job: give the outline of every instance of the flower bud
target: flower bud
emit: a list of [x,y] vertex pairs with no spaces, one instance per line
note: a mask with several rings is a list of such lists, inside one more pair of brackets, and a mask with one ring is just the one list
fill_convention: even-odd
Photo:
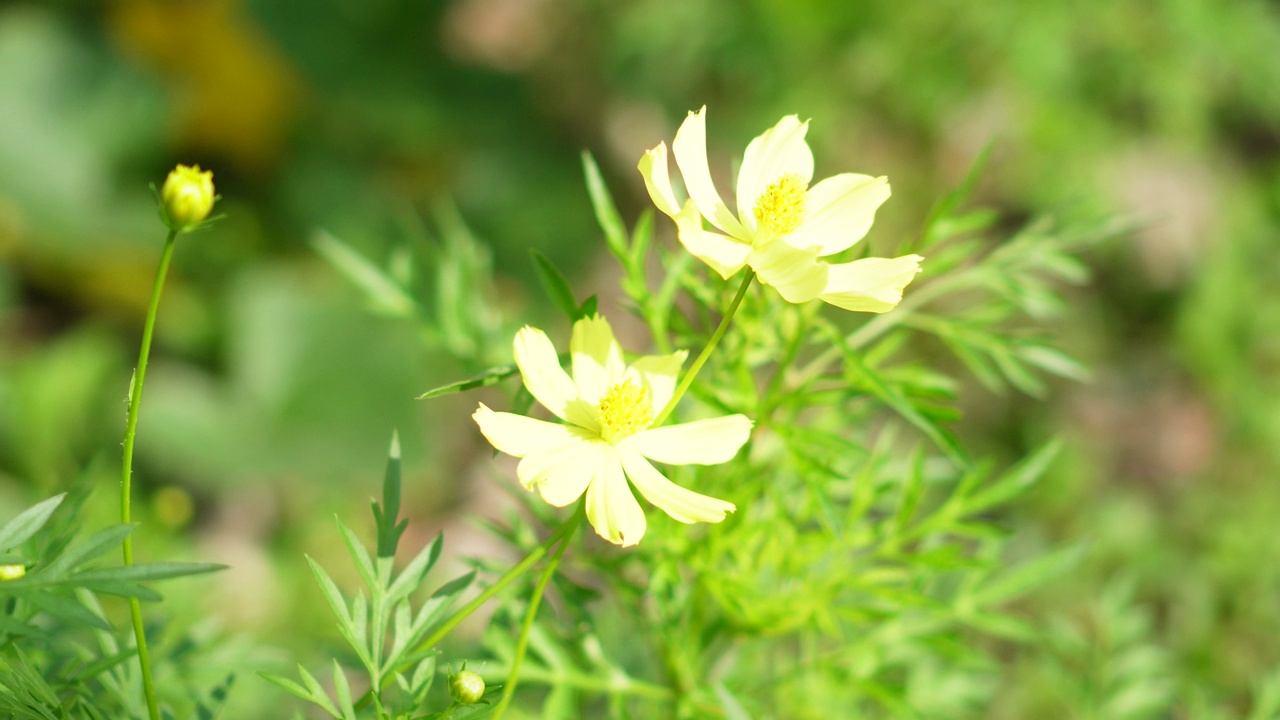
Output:
[[468,705],[480,702],[487,687],[484,680],[477,672],[466,670],[464,665],[464,669],[455,674],[451,675],[449,682],[449,688],[451,695],[458,703]]
[[190,230],[207,218],[216,199],[211,171],[201,171],[198,165],[192,166],[178,165],[168,176],[161,191],[161,196],[166,222],[171,229],[177,232]]
[[25,564],[18,563],[16,564],[0,564],[0,581],[7,581],[20,579],[25,576],[26,568]]

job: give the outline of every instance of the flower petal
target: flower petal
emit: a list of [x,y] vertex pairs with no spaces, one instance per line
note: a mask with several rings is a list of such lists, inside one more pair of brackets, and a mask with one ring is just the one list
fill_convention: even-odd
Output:
[[665,214],[674,218],[680,212],[680,205],[675,196],[671,184],[667,158],[668,154],[665,141],[658,146],[647,151],[638,164],[638,169],[642,175],[647,189],[654,204]]
[[524,458],[517,467],[518,478],[526,489],[536,489],[547,503],[562,508],[580,498],[599,469],[606,446],[579,438],[574,438],[568,443],[560,446],[533,452]]
[[708,265],[725,279],[734,275],[745,265],[751,246],[720,234],[703,230],[702,219],[694,202],[689,200],[682,211],[675,216],[679,241],[693,255]]
[[574,382],[578,396],[587,404],[595,406],[614,384],[621,381],[626,368],[621,349],[607,320],[599,315],[581,318],[574,323],[570,346]]
[[643,511],[626,480],[617,451],[609,448],[603,452],[594,477],[586,490],[586,514],[597,534],[610,542],[624,547],[636,545],[646,532],[646,521]]
[[754,139],[747,147],[736,182],[736,200],[738,214],[744,224],[751,229],[755,228],[754,206],[762,193],[786,174],[799,174],[807,184],[812,179],[814,167],[813,154],[805,140],[808,123],[799,121],[797,116],[791,115],[783,118],[773,127]]
[[739,414],[643,430],[621,441],[619,445],[655,461],[675,465],[693,464],[710,465],[723,463],[733,458],[749,437],[753,423],[744,415]]
[[870,258],[829,266],[829,278],[827,287],[820,296],[823,301],[844,309],[854,311],[880,313],[893,309],[901,300],[903,288],[914,278],[919,269],[921,257],[916,254],[894,258]]
[[815,247],[819,249],[819,256],[827,256],[847,249],[863,238],[871,227],[877,209],[891,194],[887,178],[853,174],[841,174],[822,180],[810,189],[807,197],[808,209],[803,225],[785,239],[796,247]]
[[530,326],[526,326],[517,333],[514,342],[515,361],[522,375],[525,386],[538,402],[560,418],[566,419],[567,407],[578,396],[573,382],[561,366],[553,345],[544,332]]
[[627,372],[628,376],[635,375],[641,385],[647,388],[654,413],[659,413],[670,400],[674,392],[679,371],[687,356],[687,351],[682,350],[668,355],[641,357],[632,364]]
[[732,503],[700,494],[674,484],[638,453],[620,449],[619,453],[623,468],[633,484],[650,503],[661,509],[674,519],[683,523],[708,522],[721,522],[727,513],[735,511],[737,507]]
[[713,183],[708,165],[705,138],[705,105],[700,111],[690,113],[679,129],[672,144],[672,149],[689,195],[701,213],[715,226],[732,237],[746,238],[745,231],[741,223],[722,201]]
[[779,238],[768,243],[762,248],[753,249],[748,258],[748,263],[755,271],[762,282],[775,288],[789,303],[803,303],[818,297],[828,285],[827,264],[817,260],[818,249],[799,249]]
[[472,416],[482,433],[496,449],[507,454],[520,458],[538,451],[561,446],[572,442],[577,437],[567,426],[535,419],[511,413],[493,411],[481,402]]

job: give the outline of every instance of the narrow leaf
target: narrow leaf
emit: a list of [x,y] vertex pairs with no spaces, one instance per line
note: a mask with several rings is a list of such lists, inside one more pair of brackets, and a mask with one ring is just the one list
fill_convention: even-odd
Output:
[[37,568],[29,577],[36,575],[43,577],[58,577],[65,574],[74,568],[119,546],[125,537],[129,535],[132,529],[131,525],[116,525],[99,531],[72,546],[65,552],[42,569]]
[[490,368],[470,378],[434,388],[416,397],[420,400],[430,399],[495,384],[518,373],[518,368],[513,362],[512,364]]
[[1046,470],[1062,449],[1062,442],[1056,439],[1047,443],[1013,467],[988,487],[976,493],[965,501],[963,506],[965,514],[975,514],[1005,502],[1022,493],[1041,478]]
[[400,509],[401,491],[401,457],[398,433],[393,433],[384,479],[382,506],[375,504],[374,509],[378,535],[377,548],[378,557],[394,557],[397,546],[405,525],[396,525]]
[[66,492],[47,499],[25,510],[0,529],[0,550],[5,550],[18,546],[31,537],[45,525],[49,518],[66,497]]
[[305,557],[317,582],[320,586],[323,594],[333,613],[339,620],[340,626],[350,629],[351,618],[345,601],[337,585],[319,563],[309,556]]
[[530,248],[529,252],[539,279],[551,302],[572,321],[578,318],[579,307],[574,297],[573,291],[564,275],[548,258],[536,249]]
[[341,718],[342,716],[320,684],[302,665],[298,665],[298,669],[307,689],[311,693],[309,699],[331,715],[336,718]]
[[108,581],[123,581],[140,582],[162,580],[214,572],[226,569],[226,565],[213,563],[175,562],[156,562],[127,566],[91,569],[77,573],[70,578],[77,583]]
[[896,389],[884,383],[877,373],[863,363],[857,352],[845,347],[839,337],[832,337],[833,342],[839,343],[846,359],[846,366],[854,377],[863,382],[874,395],[929,438],[954,464],[961,468],[968,468],[971,463],[962,447],[951,433],[929,421]]
[[976,607],[985,608],[1002,604],[1020,596],[1049,580],[1066,573],[1083,558],[1085,546],[1076,545],[1048,553],[1022,565],[984,585],[969,597],[969,602]]
[[345,673],[343,671],[336,658],[333,662],[333,680],[335,690],[344,720],[356,720],[356,715],[353,704],[351,689]]
[[362,291],[374,311],[393,317],[412,317],[418,304],[393,278],[342,241],[321,230],[313,235],[311,243],[314,249],[351,282]]
[[424,547],[402,571],[388,590],[387,595],[388,600],[393,602],[407,595],[420,585],[423,579],[439,557],[443,546],[443,533],[439,533],[434,541],[429,545]]
[[584,152],[583,157],[584,172],[588,191],[596,218],[605,236],[606,241],[611,251],[621,260],[627,262],[627,232],[601,174],[598,166],[590,153]]

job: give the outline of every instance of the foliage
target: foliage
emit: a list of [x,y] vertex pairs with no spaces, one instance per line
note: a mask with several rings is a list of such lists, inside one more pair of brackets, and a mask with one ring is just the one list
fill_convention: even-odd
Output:
[[[361,590],[349,602],[328,573],[313,558],[306,558],[326,601],[338,621],[338,630],[368,674],[368,695],[355,697],[348,679],[337,658],[333,661],[332,682],[336,700],[304,666],[298,666],[302,684],[278,675],[264,674],[265,678],[293,694],[316,705],[336,719],[356,720],[356,708],[371,705],[379,720],[480,717],[473,709],[454,702],[443,711],[421,715],[436,674],[436,656],[427,635],[438,625],[455,600],[472,582],[473,574],[464,575],[440,587],[414,611],[410,596],[420,588],[439,557],[444,536],[438,536],[399,571],[395,570],[395,552],[408,520],[398,520],[401,481],[399,438],[393,440],[384,483],[382,503],[372,503],[378,537],[373,557],[349,528],[338,519],[338,528],[369,594]],[[394,681],[399,694],[384,694],[385,688]]]
[[[0,16],[0,358],[0,517],[82,484],[114,485],[93,463],[119,453],[120,401],[154,264],[155,210],[141,189],[179,162],[216,168],[227,219],[177,252],[140,431],[136,539],[148,559],[195,557],[223,561],[246,573],[164,586],[168,603],[143,605],[160,634],[158,683],[178,717],[234,668],[293,673],[265,648],[284,645],[308,668],[322,667],[329,616],[301,554],[326,566],[349,600],[345,545],[328,520],[384,450],[389,427],[406,431],[405,516],[450,533],[448,552],[472,546],[452,523],[465,510],[498,506],[474,469],[489,462],[462,416],[472,396],[411,399],[451,378],[469,378],[486,398],[511,387],[508,345],[517,320],[557,331],[571,301],[620,316],[603,249],[623,256],[623,293],[657,344],[696,350],[725,303],[721,285],[700,278],[648,215],[634,160],[691,108],[710,103],[718,125],[739,137],[786,112],[814,118],[819,164],[889,175],[895,188],[871,242],[929,256],[904,312],[883,323],[747,309],[784,351],[807,322],[794,369],[771,391],[768,359],[718,359],[690,411],[768,398],[780,416],[743,470],[784,463],[772,501],[805,484],[803,516],[839,529],[857,470],[877,477],[860,549],[892,547],[901,484],[924,467],[908,528],[936,515],[972,473],[978,494],[1041,446],[1059,449],[1035,484],[961,522],[994,527],[1001,537],[940,539],[962,561],[998,572],[1072,546],[1085,548],[1065,578],[1023,595],[998,612],[1037,629],[1036,641],[1013,643],[958,624],[938,635],[963,651],[895,657],[894,693],[920,708],[950,697],[979,717],[1094,716],[1130,692],[1134,716],[1271,718],[1277,714],[1277,582],[1280,446],[1275,238],[1279,226],[1280,14],[1265,3],[1115,1],[1104,7],[811,2],[646,0],[616,6],[579,0],[316,6],[303,24],[281,0],[222,4],[6,4]],[[630,603],[599,579],[598,549],[577,543],[557,581],[533,633],[521,704],[568,698],[592,711],[668,698],[663,654],[632,643]],[[502,676],[530,586],[517,582],[505,591],[485,652],[464,632],[451,640],[491,678]],[[3,661],[33,699],[41,681],[58,693],[73,653],[11,639]],[[82,499],[74,489],[50,521],[84,541],[114,524],[110,493]],[[224,715],[248,718],[286,714],[278,687],[239,675]],[[725,717],[750,717],[765,703],[721,666],[702,667]],[[532,547],[556,519],[542,507],[501,525],[511,547]],[[988,142],[990,168],[954,201],[929,209]],[[613,694],[583,684],[588,677],[623,677],[662,689],[657,695]],[[584,200],[577,152],[596,152],[587,184],[615,189],[617,206]],[[49,592],[119,626],[119,602],[103,594],[101,612],[65,585]],[[56,637],[99,659],[112,656],[85,625]],[[1121,226],[1135,231],[1084,256],[1093,280],[1081,289],[1078,250]],[[233,655],[212,623],[253,641],[254,663]],[[701,605],[761,625],[770,619],[717,596]],[[1022,273],[1065,280],[1058,300],[1041,298]],[[756,639],[748,669],[768,665],[767,640]],[[581,603],[592,605],[589,628],[569,622]],[[608,242],[590,243],[593,208]],[[806,421],[801,432],[784,422],[788,408]],[[962,195],[990,210],[960,212]],[[753,351],[737,330],[725,342]],[[62,628],[46,610],[36,626]],[[835,354],[835,337],[860,351]],[[1119,214],[1123,225],[1086,220]],[[136,676],[119,681],[136,698]]]

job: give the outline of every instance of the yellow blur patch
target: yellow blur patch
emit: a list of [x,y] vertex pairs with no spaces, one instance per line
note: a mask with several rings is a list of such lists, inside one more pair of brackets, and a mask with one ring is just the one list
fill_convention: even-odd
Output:
[[124,54],[140,64],[159,72],[169,80],[179,113],[179,142],[185,146],[227,157],[249,171],[264,169],[276,160],[296,110],[300,83],[284,57],[243,12],[241,0],[117,0],[108,5],[107,24]]

